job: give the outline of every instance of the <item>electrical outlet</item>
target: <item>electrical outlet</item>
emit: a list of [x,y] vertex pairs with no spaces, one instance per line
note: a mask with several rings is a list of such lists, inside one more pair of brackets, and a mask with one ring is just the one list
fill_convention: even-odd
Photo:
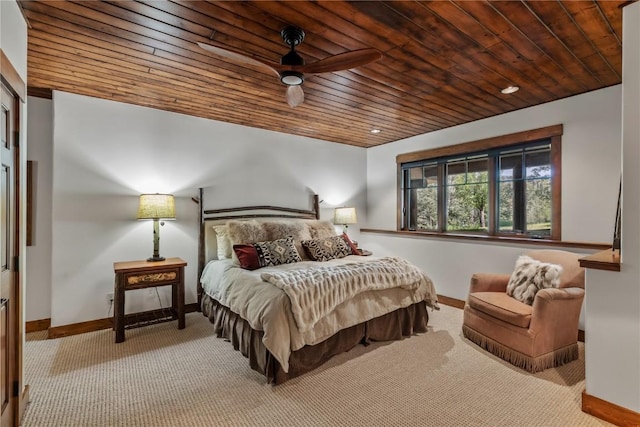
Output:
[[107,304],[111,305],[113,303],[114,297],[114,293],[112,292],[110,292],[106,294],[106,300]]

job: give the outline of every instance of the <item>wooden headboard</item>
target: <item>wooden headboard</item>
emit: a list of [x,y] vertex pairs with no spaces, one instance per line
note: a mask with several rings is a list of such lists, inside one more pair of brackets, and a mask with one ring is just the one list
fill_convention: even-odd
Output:
[[285,207],[264,205],[235,207],[219,209],[205,209],[204,196],[204,192],[203,188],[199,188],[199,198],[197,201],[200,207],[199,214],[199,220],[200,228],[199,233],[198,256],[198,278],[197,287],[198,309],[200,310],[201,299],[203,290],[200,280],[203,270],[207,261],[206,256],[206,223],[214,221],[224,222],[228,220],[237,220],[263,218],[306,219],[314,219],[318,220],[320,215],[319,204],[320,204],[318,194],[313,194],[311,203],[312,208],[308,210]]

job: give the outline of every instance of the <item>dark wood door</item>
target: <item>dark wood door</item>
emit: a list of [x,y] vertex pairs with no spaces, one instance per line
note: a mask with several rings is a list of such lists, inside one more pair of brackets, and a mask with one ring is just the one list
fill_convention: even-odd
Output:
[[17,172],[14,143],[15,134],[16,98],[3,84],[0,97],[1,111],[1,125],[0,140],[1,144],[0,197],[0,427],[12,426],[16,417],[14,397],[12,391],[12,385],[15,380],[16,353],[15,348],[17,341],[16,326],[16,303],[15,299],[17,284],[17,276],[14,265],[16,252],[16,204],[15,185]]

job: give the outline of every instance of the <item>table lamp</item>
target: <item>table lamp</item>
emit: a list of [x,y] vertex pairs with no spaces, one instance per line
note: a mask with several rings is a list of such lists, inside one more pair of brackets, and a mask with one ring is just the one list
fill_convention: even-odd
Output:
[[354,224],[357,222],[356,209],[353,207],[344,207],[340,208],[336,208],[334,214],[334,224],[342,224],[344,228],[342,232],[346,234],[349,224]]
[[162,261],[166,258],[159,256],[159,224],[164,225],[164,221],[160,222],[160,220],[175,220],[175,204],[173,195],[165,194],[140,194],[139,207],[137,215],[137,219],[153,219],[153,223],[154,247],[153,256],[147,259],[147,261]]

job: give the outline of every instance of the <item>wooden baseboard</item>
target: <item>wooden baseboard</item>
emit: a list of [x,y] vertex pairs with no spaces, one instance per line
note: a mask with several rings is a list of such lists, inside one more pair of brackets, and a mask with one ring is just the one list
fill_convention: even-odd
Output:
[[582,396],[582,411],[603,420],[618,426],[640,426],[640,413],[639,413],[590,395],[583,391]]
[[[113,326],[113,318],[109,317],[90,321],[48,328],[48,338],[52,339],[96,331],[106,329],[111,329]],[[158,315],[159,310],[150,310],[150,311],[134,314],[130,314],[125,317],[125,325],[137,321],[146,321]],[[185,304],[185,313],[196,312],[198,307],[197,303]]]
[[54,327],[50,327],[48,330],[48,338],[53,339],[90,332],[106,329],[111,329],[113,326],[112,318],[103,318],[89,321]]
[[48,319],[43,319],[31,321],[27,321],[25,325],[25,333],[36,332],[41,331],[45,331],[49,329],[51,324],[51,318],[46,318]]
[[465,303],[465,301],[454,298],[453,298],[438,294],[437,296],[439,304],[440,303],[449,306],[461,309],[464,309]]

